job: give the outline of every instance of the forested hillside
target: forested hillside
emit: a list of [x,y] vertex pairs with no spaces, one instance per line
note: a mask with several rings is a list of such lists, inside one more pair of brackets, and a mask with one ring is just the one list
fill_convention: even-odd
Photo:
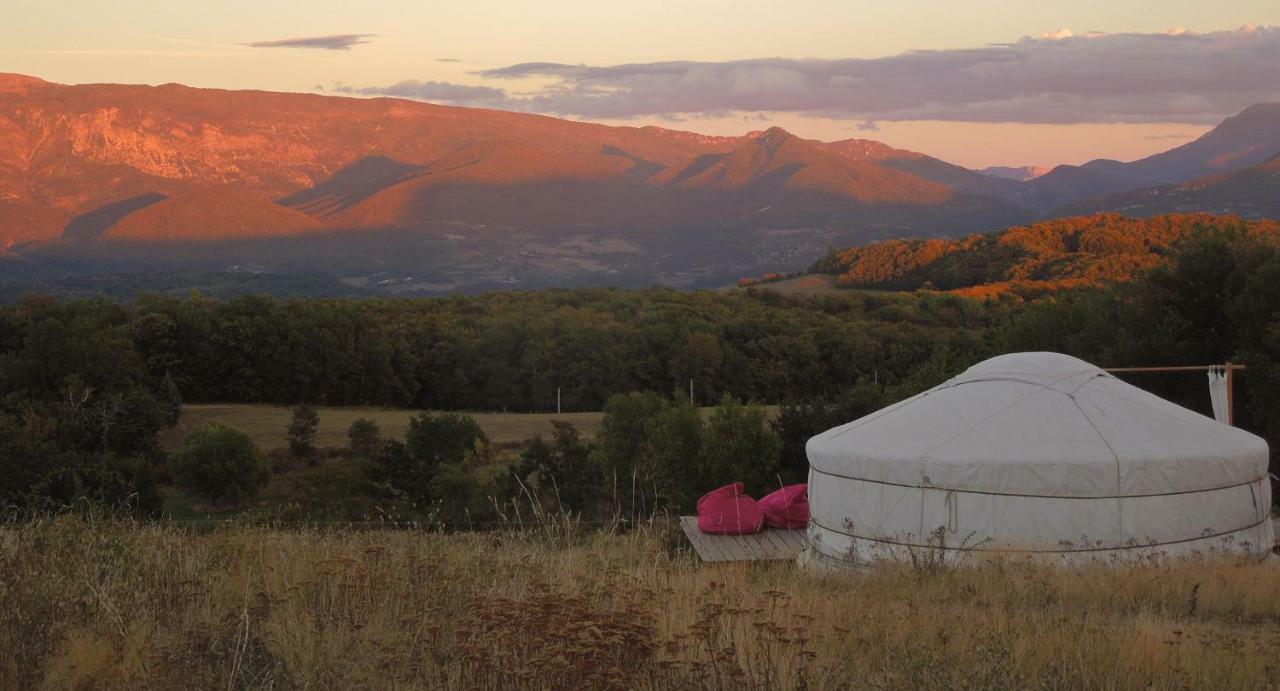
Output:
[[1109,213],[1052,220],[1013,228],[997,233],[973,235],[959,240],[893,240],[832,252],[814,265],[812,271],[837,275],[839,284],[846,287],[910,290],[925,289],[949,291],[974,297],[990,297],[1012,292],[1027,295],[1069,288],[1130,280],[1164,263],[1173,251],[1188,238],[1216,234],[1236,235],[1280,243],[1280,223],[1273,221],[1247,221],[1231,216],[1214,216],[1206,214],[1175,214],[1139,219]]

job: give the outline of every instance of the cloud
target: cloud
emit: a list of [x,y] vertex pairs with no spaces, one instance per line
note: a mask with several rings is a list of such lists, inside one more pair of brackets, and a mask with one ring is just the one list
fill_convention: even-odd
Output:
[[1144,136],[1145,140],[1159,141],[1162,140],[1186,140],[1193,139],[1196,135],[1185,133],[1165,133],[1161,134],[1149,134]]
[[458,104],[486,104],[503,105],[508,101],[507,93],[502,89],[485,86],[474,86],[435,81],[405,80],[385,87],[354,87],[343,84],[335,84],[330,91],[341,93],[368,96],[386,96]]
[[863,120],[865,121],[858,122],[856,126],[857,130],[862,131],[879,131],[880,129],[879,125],[874,121],[870,120]]
[[465,61],[457,58],[441,57],[442,58],[436,58],[435,61],[441,63],[460,63]]
[[1245,27],[1234,31],[1107,34],[1058,32],[980,48],[916,51],[875,59],[800,59],[776,58],[714,62],[679,61],[601,66],[530,62],[476,72],[482,78],[533,83],[532,89],[500,100],[503,108],[594,118],[623,118],[744,111],[788,112],[865,122],[923,120],[1042,123],[1163,122],[1211,124],[1254,103],[1280,100],[1280,27]]
[[354,46],[370,43],[370,39],[376,36],[376,34],[338,34],[334,35],[311,37],[303,37],[254,42],[246,45],[257,48],[301,48],[335,50],[348,50]]

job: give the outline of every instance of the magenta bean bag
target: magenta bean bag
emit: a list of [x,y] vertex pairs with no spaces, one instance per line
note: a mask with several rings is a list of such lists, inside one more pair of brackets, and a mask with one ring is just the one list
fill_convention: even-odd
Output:
[[758,504],[766,525],[772,528],[794,529],[807,527],[810,516],[807,491],[807,484],[801,483],[780,488],[760,500]]
[[744,487],[743,483],[737,482],[711,491],[697,501],[698,525],[701,532],[711,534],[741,535],[754,533],[762,530],[764,518],[756,501],[743,493]]

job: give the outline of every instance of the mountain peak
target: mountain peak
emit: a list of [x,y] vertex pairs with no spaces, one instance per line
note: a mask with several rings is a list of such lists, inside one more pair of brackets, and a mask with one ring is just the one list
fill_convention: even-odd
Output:
[[1214,135],[1221,136],[1228,134],[1252,135],[1260,128],[1274,128],[1280,125],[1280,103],[1261,103],[1250,106],[1237,114],[1225,119],[1205,136]]
[[772,126],[765,130],[754,130],[747,133],[744,137],[754,140],[762,140],[766,143],[771,142],[776,142],[797,137],[793,134],[779,126]]
[[924,154],[895,148],[877,140],[867,139],[850,138],[831,142],[826,147],[849,159],[876,162],[894,159],[900,160],[907,159],[918,159],[925,158]]
[[1260,103],[1249,106],[1233,117],[1240,118],[1245,118],[1259,116],[1274,117],[1280,115],[1280,103]]

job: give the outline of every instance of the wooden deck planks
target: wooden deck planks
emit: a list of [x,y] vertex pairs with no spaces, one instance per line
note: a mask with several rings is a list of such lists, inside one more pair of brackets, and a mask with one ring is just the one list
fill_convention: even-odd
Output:
[[[707,562],[751,561],[795,559],[806,546],[806,529],[791,530],[769,529],[750,535],[706,535],[698,529],[696,516],[679,517],[681,528],[699,557]],[[1280,518],[1273,519],[1278,545],[1280,545]]]
[[750,535],[707,535],[698,529],[696,516],[685,516],[680,518],[680,527],[701,559],[708,562],[782,560],[796,558],[805,547],[805,529],[789,530],[769,529]]

